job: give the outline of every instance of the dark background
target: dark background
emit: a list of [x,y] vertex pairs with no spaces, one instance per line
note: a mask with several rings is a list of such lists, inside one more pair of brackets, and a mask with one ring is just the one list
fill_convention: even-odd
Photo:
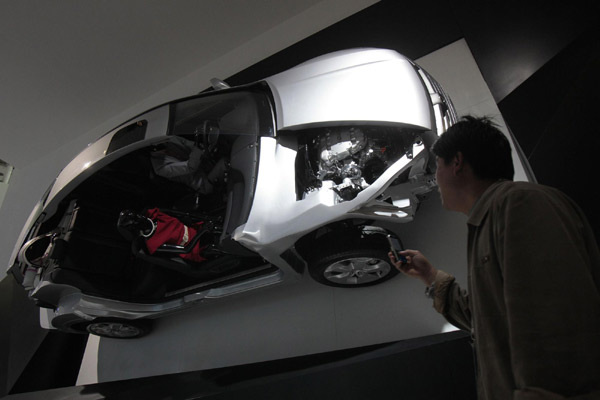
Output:
[[[559,188],[576,200],[584,210],[599,239],[600,233],[599,193],[589,185],[596,185],[599,168],[595,153],[600,147],[600,129],[597,122],[596,90],[600,89],[599,7],[597,2],[558,2],[538,1],[502,2],[461,0],[418,2],[384,0],[282,51],[227,79],[230,85],[248,83],[287,69],[311,58],[333,51],[356,47],[377,47],[394,49],[412,59],[416,59],[462,38],[466,40],[509,128],[521,147],[538,182]],[[18,398],[77,398],[78,393],[109,393],[110,398],[141,396],[140,387],[153,386],[155,396],[145,392],[143,398],[162,398],[170,393],[176,398],[191,398],[209,386],[215,398],[234,398],[242,393],[248,398],[268,398],[266,392],[297,399],[340,398],[334,393],[343,393],[345,398],[398,398],[411,399],[474,398],[472,359],[466,337],[453,333],[445,338],[420,338],[411,343],[401,342],[355,350],[231,368],[226,370],[181,374],[150,381],[142,380],[93,385],[80,391],[76,388],[8,396]],[[0,395],[74,386],[87,337],[39,330],[37,309],[28,301],[24,292],[7,276],[0,285]],[[370,383],[359,385],[361,372],[369,370]],[[358,354],[362,355],[364,363],[349,362]],[[237,379],[219,381],[215,376],[232,376]],[[282,371],[287,372],[282,378],[267,379]],[[186,387],[190,390],[175,392],[174,387]]]

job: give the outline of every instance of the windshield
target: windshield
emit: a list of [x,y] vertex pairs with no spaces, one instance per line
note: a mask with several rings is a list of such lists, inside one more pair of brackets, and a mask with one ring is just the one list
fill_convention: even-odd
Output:
[[273,136],[273,118],[267,94],[243,91],[235,91],[188,99],[174,104],[172,128],[168,134],[180,136],[191,136],[210,133],[210,130],[218,128],[220,134],[250,135],[257,136]]

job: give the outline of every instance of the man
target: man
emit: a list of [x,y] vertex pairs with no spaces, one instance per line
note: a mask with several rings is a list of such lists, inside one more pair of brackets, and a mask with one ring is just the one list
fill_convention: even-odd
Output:
[[[225,175],[226,167],[225,159],[221,158],[217,162],[213,164],[206,160],[205,150],[197,146],[193,142],[182,137],[172,136],[166,144],[164,149],[155,151],[151,153],[151,162],[155,173],[160,176],[164,177],[173,181],[182,183],[188,186],[200,194],[207,195],[213,192],[215,183],[222,183]],[[211,164],[209,169],[206,164]]]
[[509,141],[488,119],[465,117],[440,137],[432,149],[437,161],[436,178],[444,209],[465,213],[468,217],[468,291],[460,288],[453,276],[435,268],[418,250],[407,250],[400,253],[406,257],[405,264],[396,260],[390,252],[390,258],[397,268],[407,275],[421,279],[428,286],[426,293],[434,299],[434,308],[452,324],[473,334],[478,368],[478,389],[480,399],[600,399],[600,254],[592,232],[582,212],[569,198],[557,190],[545,186],[524,182],[512,182],[514,172]]

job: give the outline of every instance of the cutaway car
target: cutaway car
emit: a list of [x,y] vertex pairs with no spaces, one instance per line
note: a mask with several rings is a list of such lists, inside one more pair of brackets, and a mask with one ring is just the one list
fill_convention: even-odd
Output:
[[124,123],[92,143],[63,169],[32,213],[20,237],[9,270],[37,304],[48,313],[50,326],[70,332],[87,332],[107,337],[130,338],[142,336],[151,329],[150,320],[183,308],[288,281],[299,280],[305,273],[324,285],[352,288],[382,283],[397,274],[386,254],[390,250],[382,222],[412,222],[419,202],[435,187],[435,164],[429,152],[430,145],[457,119],[452,104],[438,83],[420,67],[395,51],[380,49],[354,49],[324,55],[282,73],[248,85],[233,88],[215,79],[213,90],[156,107]]

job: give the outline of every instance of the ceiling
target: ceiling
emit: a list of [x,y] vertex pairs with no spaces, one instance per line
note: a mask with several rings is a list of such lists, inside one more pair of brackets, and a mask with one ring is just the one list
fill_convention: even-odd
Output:
[[92,140],[121,122],[149,108],[175,98],[196,93],[206,88],[211,77],[225,78],[306,37],[378,1],[376,0],[205,0],[123,0],[88,1],[70,0],[9,0],[0,2],[0,138],[0,158],[18,168],[28,166],[76,138]]

